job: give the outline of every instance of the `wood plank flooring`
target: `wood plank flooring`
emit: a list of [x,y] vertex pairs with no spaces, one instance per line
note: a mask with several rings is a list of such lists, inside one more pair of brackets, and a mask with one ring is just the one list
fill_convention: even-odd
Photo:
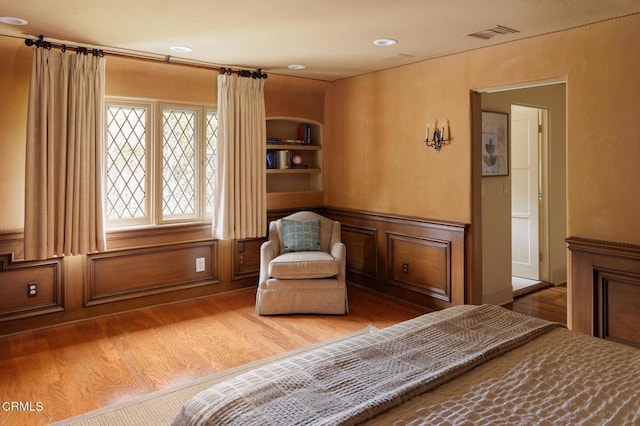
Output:
[[225,294],[30,332],[0,338],[0,393],[2,401],[30,403],[35,409],[42,407],[41,411],[0,411],[0,424],[24,425],[40,425],[63,419],[158,390],[188,382],[193,379],[359,330],[369,325],[382,328],[427,312],[426,309],[400,302],[389,301],[362,289],[354,287],[349,289],[350,313],[345,316],[258,316],[254,313],[255,289]]
[[522,297],[518,297],[510,304],[504,307],[506,307],[528,315],[560,323],[567,324],[567,300],[566,285],[552,286],[534,292]]
[[[424,308],[385,298],[359,287],[349,287],[350,314],[345,316],[298,315],[266,317],[254,314],[255,289],[215,296],[13,335],[0,338],[0,425],[43,425],[159,390],[189,382],[193,379],[359,330],[369,325],[382,328],[427,312]],[[514,301],[512,309],[545,315],[554,309],[562,310],[562,304],[552,296],[549,302],[528,302],[524,299],[545,299],[533,294]]]

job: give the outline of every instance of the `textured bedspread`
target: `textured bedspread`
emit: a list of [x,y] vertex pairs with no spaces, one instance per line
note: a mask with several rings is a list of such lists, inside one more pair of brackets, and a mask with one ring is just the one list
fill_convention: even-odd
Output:
[[213,424],[267,425],[320,424],[334,425],[360,423],[448,381],[478,365],[529,341],[558,325],[515,313],[495,306],[461,306],[427,315],[290,358],[246,373],[216,385],[197,395],[186,403],[173,424],[178,425]]
[[640,353],[638,349],[571,331],[564,328],[558,328],[493,360],[489,361],[437,388],[388,411],[364,424],[373,426],[404,425],[519,425],[551,425],[588,425],[601,426],[640,425]]

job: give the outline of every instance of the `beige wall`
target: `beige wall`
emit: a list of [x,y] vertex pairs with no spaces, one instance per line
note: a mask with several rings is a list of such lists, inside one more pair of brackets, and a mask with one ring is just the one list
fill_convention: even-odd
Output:
[[326,90],[330,83],[323,81],[298,78],[270,74],[265,84],[265,107],[267,117],[290,117],[301,118],[315,121],[320,123],[324,123],[324,98]]
[[640,243],[640,154],[640,86],[637,81],[640,65],[640,14],[629,17],[575,30],[567,40],[566,49],[571,59],[568,64],[568,183],[568,235],[634,243]]
[[[558,33],[552,35],[446,57],[336,82],[328,89],[326,106],[325,153],[333,163],[325,166],[327,183],[325,199],[328,205],[471,223],[472,216],[470,92],[475,89],[504,85],[508,83],[542,80],[566,75],[565,57],[557,53],[553,60],[541,61],[541,57],[554,55],[545,49],[557,49],[566,35]],[[449,118],[453,141],[438,153],[424,144],[426,122],[441,117]]]
[[[640,87],[637,83],[637,71],[640,67],[640,14],[588,26],[427,61],[416,64],[339,81],[330,86],[326,98],[325,154],[330,161],[325,167],[325,200],[327,205],[471,223],[472,232],[479,224],[472,223],[474,209],[482,208],[472,202],[473,181],[481,178],[471,174],[472,151],[470,91],[519,83],[564,78],[567,82],[567,235],[640,244],[640,138]],[[425,122],[444,115],[450,119],[453,141],[438,154],[423,145]]]
[[[511,90],[482,94],[482,110],[510,113],[511,104],[515,104],[547,109],[549,113],[549,152],[548,156],[549,190],[547,195],[549,207],[549,221],[548,276],[541,275],[541,279],[558,284],[566,282],[566,209],[566,84],[556,84],[524,89]],[[511,189],[511,176],[482,177],[483,288],[483,302],[501,304],[512,301],[511,268],[511,193],[504,194],[504,185]]]
[[32,51],[24,45],[24,40],[0,37],[0,112],[0,177],[0,230],[13,230],[22,228],[24,220],[24,190],[26,121],[28,102],[28,85],[30,80]]
[[162,62],[107,56],[106,67],[105,92],[107,96],[116,96],[151,99],[156,99],[168,101],[213,105],[217,104],[217,71],[208,69],[168,64]]
[[[462,56],[459,55],[335,82],[328,88],[325,106],[326,121],[324,145],[325,163],[325,204],[332,206],[437,219],[469,222],[471,207],[470,188],[471,174],[469,110],[470,106],[469,88],[466,79],[451,79],[451,69],[465,70],[467,60]],[[424,145],[426,121],[444,117],[450,120],[453,142],[438,153]]]
[[[473,208],[470,196],[471,178],[470,90],[565,77],[567,81],[568,123],[568,234],[573,235],[640,243],[640,221],[634,220],[640,213],[640,168],[636,166],[640,153],[640,119],[640,86],[635,83],[637,70],[640,66],[640,14],[543,36],[423,62],[416,64],[335,82],[328,90],[326,106],[325,153],[332,162],[326,166],[326,204],[337,206],[467,222],[471,222]],[[449,116],[454,141],[438,154],[422,144],[426,120]]]
[[[113,96],[135,97],[171,101],[213,105],[217,104],[217,70],[166,64],[157,62],[115,57],[107,57],[106,76],[106,95]],[[320,122],[324,121],[324,93],[329,83],[321,81],[270,74],[265,83],[265,106],[267,117],[286,116],[305,118]]]

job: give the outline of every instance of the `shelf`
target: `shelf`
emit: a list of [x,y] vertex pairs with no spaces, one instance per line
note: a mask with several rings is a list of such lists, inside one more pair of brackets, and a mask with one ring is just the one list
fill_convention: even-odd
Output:
[[286,168],[284,169],[268,169],[266,170],[267,174],[297,174],[304,173],[319,173],[321,170],[318,168]]
[[[266,120],[267,138],[276,143],[266,143],[266,151],[276,153],[276,165],[281,165],[280,161],[289,164],[282,152],[286,151],[291,155],[299,156],[301,163],[307,168],[266,168],[266,176],[267,206],[269,210],[280,209],[301,208],[319,206],[323,205],[322,178],[323,153],[322,124],[302,118],[290,117],[271,117]],[[309,136],[310,144],[294,143],[289,141],[304,139],[299,128],[304,125],[309,127],[309,133],[301,132]],[[292,157],[288,157],[288,161],[292,161]]]
[[280,150],[314,150],[316,151],[321,149],[321,147],[317,145],[311,145],[289,144],[266,144],[267,149]]

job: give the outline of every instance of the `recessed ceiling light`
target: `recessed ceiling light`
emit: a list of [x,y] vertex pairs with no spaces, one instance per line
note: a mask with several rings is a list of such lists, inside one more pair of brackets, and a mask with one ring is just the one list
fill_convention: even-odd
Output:
[[306,69],[306,66],[302,64],[292,64],[288,66],[288,69],[295,70],[301,70]]
[[28,21],[24,19],[15,17],[3,16],[1,17],[0,18],[0,22],[3,23],[11,25],[18,25],[16,26],[24,25],[28,24]]
[[185,46],[174,46],[170,47],[170,50],[177,53],[187,53],[192,52],[192,48]]
[[395,45],[397,42],[397,40],[388,38],[380,38],[382,39],[377,39],[373,41],[373,44],[379,46],[388,46]]

